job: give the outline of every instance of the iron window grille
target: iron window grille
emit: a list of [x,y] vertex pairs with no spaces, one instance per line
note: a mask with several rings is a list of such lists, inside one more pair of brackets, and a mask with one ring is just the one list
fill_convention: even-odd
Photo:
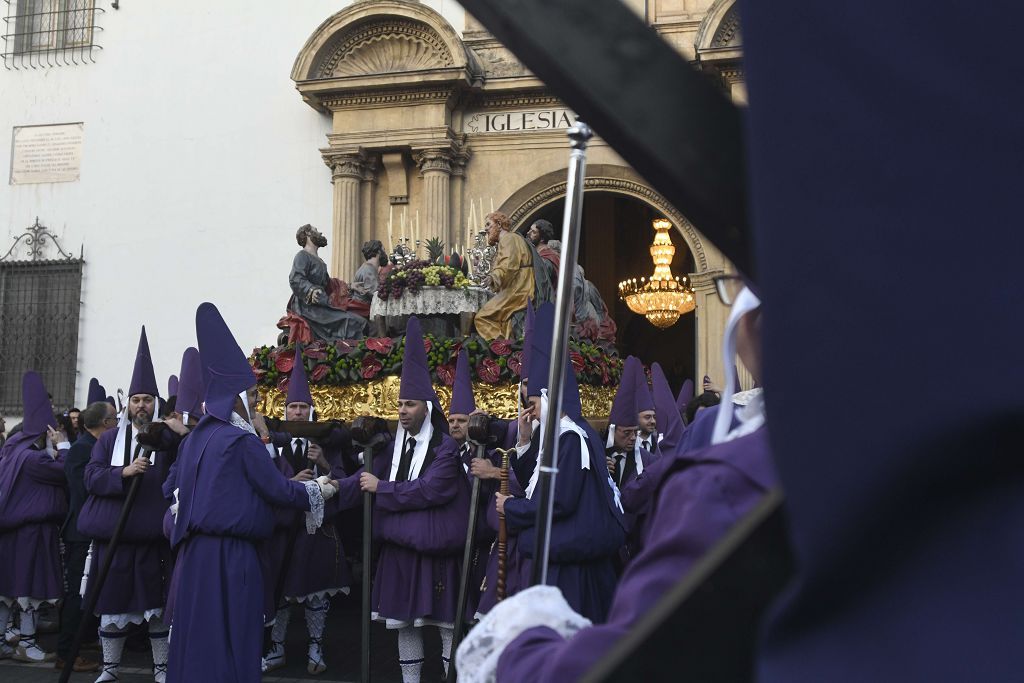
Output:
[[[22,412],[21,382],[24,371],[32,369],[40,373],[51,395],[55,411],[73,406],[77,373],[77,359],[82,279],[84,259],[81,253],[77,258],[63,250],[56,237],[37,221],[17,238],[5,256],[0,257],[0,413],[18,414]],[[45,258],[50,243],[56,248],[60,258]],[[20,245],[27,248],[27,258],[13,259]]]
[[103,29],[95,22],[98,15],[105,11],[96,5],[95,0],[3,0],[8,5],[3,35],[3,59],[5,67],[9,69],[52,67],[95,62],[94,51],[102,48],[96,42],[97,33]]

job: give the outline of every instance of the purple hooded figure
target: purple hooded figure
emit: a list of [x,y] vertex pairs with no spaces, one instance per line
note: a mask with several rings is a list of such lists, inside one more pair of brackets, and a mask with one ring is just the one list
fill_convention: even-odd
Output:
[[172,396],[177,396],[179,388],[179,379],[178,375],[171,374],[168,379],[168,398]]
[[398,632],[399,660],[405,680],[418,680],[424,659],[421,627],[430,624],[439,626],[442,642],[442,661],[446,671],[450,657],[459,582],[460,561],[465,539],[469,505],[469,485],[457,452],[457,443],[448,435],[448,425],[433,388],[419,321],[413,315],[407,323],[398,408],[399,424],[393,448],[374,459],[374,474],[364,472],[360,476],[362,489],[375,492],[375,535],[381,546],[372,596],[373,616]]
[[636,400],[639,424],[638,429],[636,446],[637,450],[643,449],[656,455],[658,450],[657,416],[651,390],[642,363],[634,377],[636,383]]
[[203,413],[202,407],[205,394],[201,357],[197,348],[189,347],[184,351],[181,363],[180,378],[177,389],[176,411],[182,414],[182,421],[187,424],[191,422],[198,422]]
[[638,358],[630,356],[625,359],[619,386],[615,396],[609,416],[608,435],[605,444],[609,470],[616,485],[621,489],[634,479],[651,460],[651,454],[637,444],[637,433],[639,422],[639,415],[637,397],[639,391],[646,391],[646,387],[641,387],[637,380],[637,374],[643,375],[644,370]]
[[[285,638],[293,604],[303,604],[308,634],[307,673],[320,674],[327,669],[322,646],[326,616],[331,596],[341,593],[348,594],[352,579],[341,540],[333,520],[341,512],[336,504],[325,507],[325,523],[312,534],[301,533],[294,510],[276,509],[275,532],[271,538],[260,544],[259,551],[264,580],[264,598],[267,620],[273,619],[270,650],[264,655],[263,672],[269,672],[285,665]],[[351,457],[352,445],[348,430],[335,425],[325,438],[314,440],[292,436],[286,432],[270,432],[271,442],[275,448],[274,463],[285,477],[290,479],[303,470],[311,470],[315,476],[326,475],[335,480],[344,479],[343,457]],[[314,421],[313,402],[301,349],[297,346],[295,361],[289,380],[285,411],[287,421]],[[289,539],[293,539],[289,556]]]
[[[103,433],[93,447],[84,478],[89,496],[79,514],[78,527],[81,533],[94,539],[89,567],[101,566],[133,477],[141,477],[137,496],[113,558],[110,571],[97,599],[96,613],[99,618],[104,668],[97,682],[116,681],[128,624],[148,623],[153,656],[154,677],[164,679],[167,659],[167,626],[163,619],[170,575],[171,553],[163,532],[163,519],[169,504],[162,494],[162,485],[168,474],[180,436],[169,429],[161,430],[161,441],[158,450],[147,453],[137,438],[151,427],[157,407],[158,389],[144,326],[140,337],[128,394],[128,404],[116,428]],[[94,590],[96,572],[91,572],[86,590]]]
[[59,542],[59,528],[67,512],[67,498],[63,459],[70,444],[63,440],[54,444],[47,431],[56,427],[53,410],[41,378],[36,372],[29,371],[24,374],[22,385],[24,418],[21,432],[11,437],[0,449],[0,624],[7,624],[12,606],[16,604],[20,607],[20,640],[13,648],[0,640],[0,658],[11,657],[24,662],[51,661],[55,655],[43,651],[36,642],[36,609],[43,603],[55,604],[63,595],[63,580]]
[[183,443],[178,456],[177,510],[171,541],[179,551],[177,560],[173,620],[176,636],[172,641],[166,681],[259,681],[263,621],[262,576],[255,543],[270,536],[274,522],[273,506],[306,510],[306,532],[314,532],[322,520],[324,496],[330,497],[335,489],[326,479],[301,483],[285,479],[273,465],[266,446],[251,424],[256,385],[255,374],[215,306],[204,302],[196,312],[196,331],[206,384],[206,415]]
[[[558,468],[554,496],[548,581],[561,589],[572,606],[590,618],[599,621],[605,618],[616,581],[614,559],[625,539],[624,523],[617,490],[609,475],[601,440],[582,417],[577,383],[571,364],[565,366],[556,464]],[[547,383],[549,378],[550,348],[554,325],[554,306],[547,303],[538,308],[530,359],[531,363],[528,391],[533,409],[543,426],[547,404]],[[503,508],[510,531],[518,533],[518,554],[533,561],[537,501],[534,494],[539,477],[536,466],[527,483],[524,496],[498,497],[498,506]],[[525,451],[534,448],[538,440],[520,448]],[[522,562],[523,570],[529,568],[530,562]]]
[[686,408],[690,400],[692,400],[694,396],[694,382],[690,379],[686,379],[683,384],[676,398],[676,406],[680,417],[685,416],[686,412]]
[[95,402],[105,401],[106,393],[105,391],[96,378],[91,378],[88,389],[86,406],[90,405]]

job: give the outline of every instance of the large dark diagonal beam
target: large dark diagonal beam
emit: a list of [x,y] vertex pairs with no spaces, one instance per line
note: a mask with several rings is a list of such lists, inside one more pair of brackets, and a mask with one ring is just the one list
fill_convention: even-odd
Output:
[[754,275],[747,220],[742,126],[738,109],[703,75],[696,71],[619,0],[461,0],[461,4],[558,96],[585,121],[743,272]]

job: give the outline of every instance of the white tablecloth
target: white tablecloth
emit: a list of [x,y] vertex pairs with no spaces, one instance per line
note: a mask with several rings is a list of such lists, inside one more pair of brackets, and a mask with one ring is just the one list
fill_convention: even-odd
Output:
[[397,299],[381,300],[375,292],[373,296],[370,311],[371,317],[382,316],[459,314],[464,313],[474,313],[495,294],[489,290],[476,287],[464,289],[452,289],[425,286],[417,293],[404,292],[402,296]]

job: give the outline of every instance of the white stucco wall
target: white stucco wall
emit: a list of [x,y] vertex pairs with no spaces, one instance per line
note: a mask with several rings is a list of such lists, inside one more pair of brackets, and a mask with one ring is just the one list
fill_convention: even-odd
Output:
[[[216,302],[244,350],[273,341],[289,294],[287,276],[295,250],[294,230],[308,221],[329,231],[332,208],[330,172],[318,155],[331,121],[302,102],[289,76],[294,58],[310,34],[325,19],[349,3],[342,0],[294,0],[285,4],[230,0],[180,0],[176,2],[124,2],[119,11],[102,1],[95,64],[40,69],[0,70],[0,170],[9,173],[13,126],[84,122],[81,180],[69,184],[0,185],[0,253],[38,216],[72,252],[85,249],[76,403],[84,405],[89,378],[96,375],[111,393],[128,385],[140,326],[146,325],[162,392],[168,375],[177,373],[183,348],[195,344],[194,312],[200,301]],[[452,0],[424,1],[462,32],[465,12]],[[331,273],[346,280],[350,273]]]

